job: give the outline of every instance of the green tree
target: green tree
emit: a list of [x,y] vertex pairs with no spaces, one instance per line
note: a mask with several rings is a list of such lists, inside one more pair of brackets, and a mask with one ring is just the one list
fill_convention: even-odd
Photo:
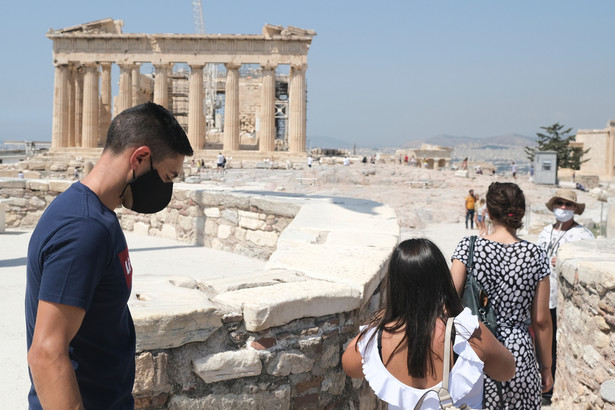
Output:
[[569,144],[574,141],[575,135],[570,133],[573,128],[564,129],[564,125],[557,123],[547,127],[540,127],[544,132],[537,132],[537,147],[525,147],[526,154],[529,160],[533,162],[536,151],[555,151],[557,154],[558,167],[575,169],[576,170],[580,169],[580,165],[588,160],[582,160],[582,156],[587,153],[590,149],[584,150],[579,147],[574,147]]

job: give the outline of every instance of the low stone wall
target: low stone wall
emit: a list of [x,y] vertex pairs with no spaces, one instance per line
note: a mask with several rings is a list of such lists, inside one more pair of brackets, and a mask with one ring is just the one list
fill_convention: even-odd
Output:
[[280,234],[292,220],[300,207],[292,202],[272,201],[263,196],[232,193],[228,191],[208,191],[189,184],[175,184],[173,197],[169,206],[160,212],[153,215],[142,215],[120,207],[116,211],[123,229],[151,236],[161,236],[185,242],[266,260],[274,251]]
[[[161,236],[180,241],[235,253],[266,260],[275,250],[278,237],[299,210],[299,205],[281,201],[272,201],[262,196],[231,194],[227,191],[206,191],[187,184],[176,184],[172,200],[168,207],[158,213],[150,215],[139,214],[123,208],[115,209],[121,225],[124,230],[152,236]],[[5,199],[5,225],[11,228],[33,228],[44,210],[57,195],[65,190],[76,181],[56,180],[37,180],[12,178],[0,180],[0,199]]]
[[[263,272],[242,277],[202,280],[187,276],[141,278],[133,283],[134,294],[129,302],[137,333],[137,379],[134,392],[138,408],[149,409],[169,408],[174,409],[229,408],[250,409],[329,408],[384,408],[365,381],[347,379],[341,367],[341,356],[347,343],[358,331],[358,327],[379,303],[379,286],[386,269],[389,257],[398,240],[399,230],[394,213],[390,208],[371,201],[346,198],[292,198],[291,202],[301,206],[295,217],[279,237],[276,249],[267,261]],[[282,198],[267,198],[275,202]],[[289,206],[285,198],[281,205]]]
[[5,199],[6,211],[5,221],[6,227],[13,228],[33,228],[45,209],[57,195],[65,190],[70,186],[72,182],[59,180],[55,181],[20,179],[15,178],[13,179],[4,179],[0,180],[0,199]]
[[297,319],[285,325],[258,332],[247,332],[240,314],[222,317],[223,327],[204,342],[187,344],[175,349],[148,351],[137,355],[137,380],[134,389],[136,408],[149,409],[167,408],[180,410],[193,409],[258,409],[345,408],[384,409],[365,381],[347,378],[341,368],[341,357],[346,341],[356,335],[361,318],[358,309],[351,312],[325,316]]
[[583,241],[564,244],[558,254],[559,287],[560,291],[558,303],[557,363],[553,402],[553,408],[564,409],[615,409],[615,240],[598,239],[594,241]]

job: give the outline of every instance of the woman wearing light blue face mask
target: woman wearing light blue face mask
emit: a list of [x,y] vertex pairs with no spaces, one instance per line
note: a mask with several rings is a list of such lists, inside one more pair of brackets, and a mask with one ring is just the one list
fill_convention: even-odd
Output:
[[[542,231],[539,237],[538,244],[545,249],[548,257],[551,270],[550,293],[549,306],[553,324],[553,345],[552,349],[553,361],[552,371],[555,376],[556,341],[555,336],[557,328],[556,323],[556,315],[558,288],[558,283],[557,272],[555,269],[557,252],[560,246],[564,243],[582,240],[594,239],[592,232],[578,223],[574,219],[574,214],[581,215],[585,209],[585,203],[578,203],[576,194],[573,190],[565,189],[561,189],[556,191],[555,195],[545,204],[548,209],[552,211],[556,220],[554,224],[547,225]],[[549,400],[553,391],[542,396]]]

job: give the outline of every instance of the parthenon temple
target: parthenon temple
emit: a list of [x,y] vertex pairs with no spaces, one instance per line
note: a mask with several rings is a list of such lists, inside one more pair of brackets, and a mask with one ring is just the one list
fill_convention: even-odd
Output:
[[[53,41],[53,63],[55,68],[52,142],[51,151],[99,148],[104,146],[108,127],[114,115],[135,105],[152,101],[169,109],[184,128],[195,151],[212,150],[238,154],[242,151],[256,151],[263,156],[277,151],[303,155],[306,151],[306,109],[307,103],[306,82],[307,54],[315,31],[265,24],[261,35],[225,34],[135,34],[122,32],[123,21],[109,18],[48,32],[47,37]],[[112,71],[116,70],[119,66],[119,83],[117,95],[113,97]]]

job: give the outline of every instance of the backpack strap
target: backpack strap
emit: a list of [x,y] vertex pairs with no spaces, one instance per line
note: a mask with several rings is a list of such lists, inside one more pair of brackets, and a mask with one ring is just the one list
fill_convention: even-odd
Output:
[[474,246],[477,238],[476,235],[471,235],[470,238],[468,254],[468,260],[467,267],[468,273],[473,269],[474,261],[473,262]]
[[417,403],[414,409],[417,410],[421,407],[427,395],[431,392],[437,393],[440,402],[441,408],[445,409],[453,407],[453,401],[448,390],[449,383],[450,361],[451,336],[454,318],[448,317],[446,325],[446,329],[444,343],[443,368],[443,373],[442,386],[438,391],[434,390],[429,390],[423,394]]
[[[454,325],[453,326],[451,332],[451,343],[454,347],[454,344],[456,336],[456,329]],[[459,356],[460,355],[453,350],[453,365],[455,364]]]
[[380,358],[384,365],[384,363],[382,355],[382,334],[383,330],[381,329],[379,329],[377,333],[377,343],[378,353]]

